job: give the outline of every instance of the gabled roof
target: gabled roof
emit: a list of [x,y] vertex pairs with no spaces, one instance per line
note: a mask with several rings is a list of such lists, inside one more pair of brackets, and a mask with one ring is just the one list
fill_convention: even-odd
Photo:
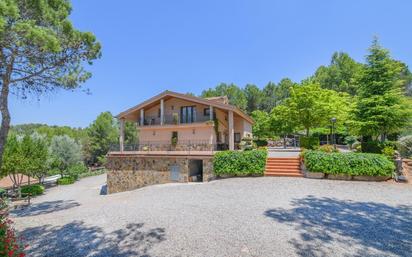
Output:
[[143,102],[116,115],[116,118],[121,119],[127,115],[133,112],[140,110],[146,106],[151,104],[167,96],[173,97],[185,100],[215,107],[225,110],[229,110],[232,111],[243,118],[249,122],[253,124],[254,120],[249,116],[235,106],[229,104],[225,104],[221,102],[214,99],[210,99],[210,100],[185,94],[183,94],[166,90],[163,92]]

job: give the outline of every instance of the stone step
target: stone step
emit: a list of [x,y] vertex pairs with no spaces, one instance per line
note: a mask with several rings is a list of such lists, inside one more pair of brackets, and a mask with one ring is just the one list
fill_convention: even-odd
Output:
[[265,172],[273,172],[288,173],[299,173],[302,172],[298,169],[287,169],[271,168],[266,168]]
[[303,174],[299,173],[284,173],[280,172],[270,173],[265,172],[265,176],[276,177],[303,177]]
[[281,169],[295,169],[299,170],[300,169],[300,165],[283,165],[271,164],[267,164],[266,167],[266,169],[274,168]]

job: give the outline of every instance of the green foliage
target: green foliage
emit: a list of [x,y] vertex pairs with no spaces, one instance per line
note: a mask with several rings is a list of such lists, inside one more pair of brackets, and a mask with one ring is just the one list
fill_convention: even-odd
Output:
[[328,174],[341,174],[356,175],[379,176],[391,176],[393,171],[395,170],[395,166],[393,162],[389,160],[386,156],[378,154],[362,153],[327,153],[319,151],[314,151],[308,150],[303,153],[304,161],[306,168],[311,172],[320,172]]
[[63,177],[58,179],[57,182],[58,185],[67,185],[72,184],[74,183],[76,179],[72,177],[68,176],[69,177]]
[[118,143],[118,130],[117,123],[110,112],[102,112],[97,118],[87,129],[87,133],[89,138],[88,147],[90,154],[87,161],[90,165],[96,163],[103,158],[108,153],[109,149],[112,144]]
[[352,149],[354,143],[356,143],[358,141],[356,136],[349,136],[351,135],[345,137],[345,143],[350,147],[348,148]]
[[395,150],[393,146],[385,146],[382,150],[382,154],[389,158],[390,159],[394,159],[395,155]]
[[[48,149],[47,144],[43,137],[42,137],[37,134],[27,135],[21,136],[11,135],[7,141],[6,148],[3,157],[3,163],[1,169],[2,176],[10,175],[14,174],[15,175],[19,173],[29,176],[41,177],[46,174],[48,166]],[[14,185],[18,187],[19,185]]]
[[309,136],[309,129],[316,127],[329,126],[331,118],[336,118],[337,120],[336,126],[342,126],[347,119],[351,105],[347,94],[337,92],[333,90],[322,89],[318,84],[304,84],[304,85],[291,88],[291,97],[287,99],[285,106],[289,109],[290,115],[296,122],[306,130],[306,135]]
[[268,140],[264,139],[256,139],[254,140],[253,140],[257,147],[266,147],[268,144]]
[[[66,0],[38,1],[2,0],[0,6],[0,45],[4,60],[11,59],[16,61],[2,63],[2,67],[11,67],[10,83],[18,87],[21,93],[28,92],[42,93],[56,87],[66,89],[72,89],[77,87],[92,75],[81,67],[100,57],[101,53],[101,47],[92,33],[77,31],[69,20],[71,9],[70,2]],[[9,57],[14,54],[14,58]]]
[[290,95],[290,88],[291,88],[297,84],[295,83],[288,78],[284,78],[276,85],[275,83],[271,82],[270,82],[264,87],[262,91],[264,96],[263,97],[263,101],[261,104],[261,109],[269,113],[271,112],[273,108],[283,103]]
[[21,135],[31,135],[35,133],[45,136],[46,139],[49,143],[54,136],[59,136],[66,135],[76,140],[76,141],[80,141],[84,139],[87,135],[85,129],[79,128],[73,128],[66,126],[51,126],[44,124],[33,124],[29,124],[15,125],[11,127],[10,133]]
[[404,157],[408,158],[412,157],[412,135],[407,136],[403,137],[398,140],[399,151],[402,157]]
[[298,126],[298,125],[294,116],[294,113],[292,109],[285,105],[279,105],[274,108],[270,114],[270,128],[274,135],[278,136],[285,137],[290,134],[294,133]]
[[338,149],[334,149],[336,148],[332,145],[331,145],[325,144],[327,145],[323,145],[317,148],[319,149],[316,150],[320,150],[319,151],[328,153],[339,152]]
[[67,174],[69,176],[77,180],[81,174],[88,172],[88,168],[82,163],[79,163],[72,165],[68,167]]
[[361,142],[361,148],[362,152],[369,153],[382,153],[382,151],[385,146],[385,144],[379,141],[367,141],[365,142]]
[[261,106],[264,99],[264,95],[262,91],[255,85],[251,84],[247,84],[243,90],[245,94],[247,102],[247,106],[246,111],[250,114],[254,111],[259,109]]
[[35,196],[43,194],[45,189],[44,186],[43,186],[39,184],[34,184],[32,185],[26,185],[21,187],[21,190],[22,196]]
[[346,53],[339,52],[335,52],[333,55],[329,66],[321,66],[316,70],[315,74],[312,78],[312,82],[319,83],[321,87],[327,89],[331,89],[340,92],[345,92],[353,96],[356,95],[357,89],[357,82],[356,80],[362,68],[362,64],[359,63],[354,60]]
[[391,58],[389,52],[378,44],[377,38],[369,49],[369,54],[366,58],[366,63],[359,78],[359,85],[357,105],[353,112],[354,120],[352,124],[361,135],[366,136],[372,136],[383,135],[383,139],[388,134],[401,132],[409,124],[411,116],[411,111],[409,101],[404,97],[406,80],[404,74],[407,69],[404,64]]
[[251,149],[256,148],[256,145],[254,143],[252,138],[250,137],[243,137],[240,143],[239,144],[241,150],[248,151],[253,150]]
[[78,164],[82,161],[82,150],[80,145],[73,139],[66,135],[62,136],[57,136],[53,137],[51,142],[50,149],[52,158],[54,163],[60,170],[63,175],[66,172],[70,166]]
[[241,89],[237,86],[234,84],[229,84],[221,83],[213,89],[214,88],[209,88],[208,90],[204,90],[201,95],[202,98],[221,96],[227,96],[229,100],[229,103],[237,107],[242,110],[246,110],[247,108],[247,99],[245,94],[242,89]]
[[320,143],[320,141],[318,137],[309,137],[301,136],[300,139],[300,147],[304,148],[305,149],[317,149],[319,147]]
[[83,178],[93,176],[101,175],[106,173],[106,169],[96,169],[98,170],[84,172],[84,173],[79,174],[78,179]]
[[265,167],[267,155],[267,151],[263,150],[255,150],[251,151],[226,151],[218,152],[214,155],[213,162],[214,168],[214,172],[216,176],[229,175],[234,176],[257,175],[263,175]]
[[268,113],[263,111],[257,110],[251,113],[253,114],[251,115],[255,122],[252,128],[252,130],[254,137],[261,138],[266,138],[271,136],[270,125],[270,117]]

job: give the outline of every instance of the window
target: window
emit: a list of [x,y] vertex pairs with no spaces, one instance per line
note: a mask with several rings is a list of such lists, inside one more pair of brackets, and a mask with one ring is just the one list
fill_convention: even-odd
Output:
[[162,117],[161,116],[161,109],[159,107],[158,112],[158,118]]
[[203,115],[206,116],[210,116],[210,108],[204,108]]
[[240,143],[241,140],[240,133],[234,133],[234,139],[235,143]]
[[182,107],[181,108],[181,123],[192,123],[196,121],[196,110],[195,106],[184,106]]

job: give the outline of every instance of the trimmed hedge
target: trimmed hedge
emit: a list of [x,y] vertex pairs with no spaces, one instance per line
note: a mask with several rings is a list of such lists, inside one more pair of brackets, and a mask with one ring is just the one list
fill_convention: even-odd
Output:
[[72,177],[62,177],[64,178],[60,178],[57,180],[57,184],[60,185],[67,185],[72,184],[74,183],[76,179]]
[[214,155],[213,163],[214,167],[214,172],[216,176],[229,175],[235,176],[258,175],[263,175],[264,173],[267,155],[267,151],[263,150],[254,150],[250,151],[225,151],[219,152]]
[[300,147],[307,149],[315,149],[319,147],[320,143],[320,141],[318,137],[311,137],[301,136],[300,139]]
[[359,176],[359,175],[372,176],[391,176],[396,167],[393,162],[383,155],[378,154],[364,153],[327,153],[319,151],[314,151],[308,150],[303,153],[304,161],[306,168],[311,172],[321,172],[327,174],[345,174]]
[[28,196],[30,194],[31,196],[35,196],[40,195],[44,193],[44,186],[43,186],[39,184],[35,184],[31,185],[26,185],[21,187],[21,192],[23,196]]

